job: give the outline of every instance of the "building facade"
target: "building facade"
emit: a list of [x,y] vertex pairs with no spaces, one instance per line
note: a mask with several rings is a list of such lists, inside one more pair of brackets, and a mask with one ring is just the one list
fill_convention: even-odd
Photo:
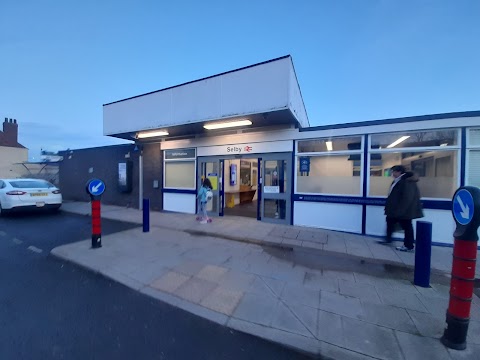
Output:
[[314,127],[310,127],[291,57],[287,56],[203,79],[104,105],[104,134],[135,141],[135,146],[141,149],[138,158],[138,184],[133,186],[138,192],[138,207],[143,197],[149,197],[160,209],[194,214],[197,210],[196,194],[202,179],[209,178],[213,187],[214,198],[209,204],[209,213],[218,216],[246,216],[262,221],[313,227],[379,236],[386,232],[383,208],[391,181],[390,167],[401,164],[420,175],[419,183],[425,215],[422,220],[432,222],[434,244],[451,244],[454,225],[451,213],[451,199],[456,189],[463,185],[480,185],[480,112],[453,113]]
[[16,119],[11,119],[5,118],[3,125],[3,131],[0,131],[0,178],[16,178],[24,176],[28,171],[21,165],[28,160],[28,149],[19,143],[18,142],[18,125]]

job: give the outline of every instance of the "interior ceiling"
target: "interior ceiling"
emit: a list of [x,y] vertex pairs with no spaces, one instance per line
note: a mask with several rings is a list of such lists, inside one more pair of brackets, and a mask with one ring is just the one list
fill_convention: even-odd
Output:
[[[186,124],[162,128],[162,130],[167,130],[170,134],[167,136],[156,137],[140,139],[137,141],[146,142],[159,141],[159,139],[173,139],[196,135],[206,135],[210,136],[216,133],[220,134],[225,132],[226,130],[235,131],[245,129],[251,130],[262,127],[280,125],[290,125],[299,126],[298,122],[289,109],[279,111],[256,114],[234,118],[215,120],[211,120],[203,122],[193,123]],[[252,121],[252,125],[230,128],[214,130],[207,130],[203,128],[203,124],[216,122],[240,120],[241,119],[247,119]],[[136,131],[108,136],[111,136],[128,140],[135,140]]]

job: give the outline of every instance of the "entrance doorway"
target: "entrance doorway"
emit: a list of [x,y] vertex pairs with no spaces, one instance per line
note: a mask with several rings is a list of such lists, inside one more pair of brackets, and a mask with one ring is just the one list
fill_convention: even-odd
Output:
[[291,224],[291,174],[292,158],[290,153],[280,153],[276,154],[246,155],[232,157],[224,157],[226,156],[198,158],[198,187],[206,176],[212,184],[213,199],[206,205],[210,216],[240,216],[252,218],[263,221],[286,224]]

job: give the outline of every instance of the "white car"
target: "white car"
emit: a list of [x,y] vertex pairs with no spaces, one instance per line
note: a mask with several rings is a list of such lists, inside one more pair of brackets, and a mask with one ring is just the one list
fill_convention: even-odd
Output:
[[0,179],[0,215],[16,210],[40,209],[51,210],[58,210],[62,204],[62,195],[59,189],[54,185],[47,181],[40,179]]

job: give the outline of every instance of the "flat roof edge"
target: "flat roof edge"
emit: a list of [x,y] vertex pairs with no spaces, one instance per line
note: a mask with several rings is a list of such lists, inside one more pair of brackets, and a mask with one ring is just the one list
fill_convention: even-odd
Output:
[[412,122],[419,121],[436,120],[452,118],[471,117],[475,117],[480,116],[480,111],[466,111],[464,112],[456,112],[435,114],[425,115],[406,117],[364,121],[339,124],[323,125],[313,127],[303,128],[300,129],[300,132],[339,129],[358,127],[367,126],[384,125],[400,123]]
[[292,58],[290,54],[288,54],[277,58],[250,65],[240,68],[224,72],[206,77],[190,81],[180,84],[161,89],[142,94],[115,101],[108,103],[102,105],[106,106],[125,101],[144,96],[163,91],[201,81],[216,77],[235,72],[262,65],[273,62],[281,60],[288,58]]

